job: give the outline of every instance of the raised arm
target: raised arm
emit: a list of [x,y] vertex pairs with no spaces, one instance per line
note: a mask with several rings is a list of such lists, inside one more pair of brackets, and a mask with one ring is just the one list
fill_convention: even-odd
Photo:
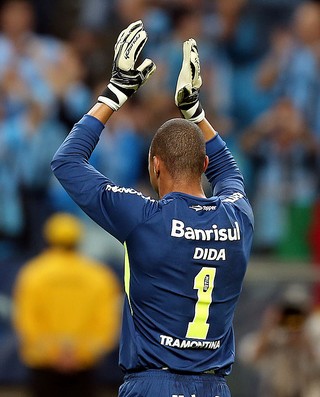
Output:
[[184,118],[198,124],[203,133],[205,140],[208,141],[217,135],[217,133],[209,122],[205,117],[205,113],[200,103],[199,96],[200,89],[202,82],[199,56],[196,41],[193,39],[189,39],[183,43],[183,60],[177,83],[175,95],[175,102]]
[[202,84],[202,80],[200,72],[200,63],[197,45],[195,39],[189,39],[183,43],[183,60],[181,70],[178,78],[175,95],[175,102],[184,118],[198,124],[202,132],[207,143],[207,154],[209,158],[209,165],[206,174],[212,186],[214,195],[228,195],[237,192],[241,192],[244,196],[244,188],[242,175],[232,155],[221,138],[207,119],[199,99],[200,88]]
[[[75,202],[97,223],[122,242],[135,226],[139,218],[141,222],[141,213],[145,213],[144,207],[145,201],[143,197],[132,189],[126,189],[115,186],[113,182],[93,168],[89,163],[89,159],[93,150],[99,141],[99,137],[105,125],[114,112],[118,110],[130,96],[134,94],[146,81],[155,69],[154,63],[147,58],[139,67],[135,68],[136,61],[147,39],[147,35],[141,21],[137,21],[120,33],[116,46],[111,79],[103,93],[99,96],[98,101],[87,114],[73,128],[71,132],[55,154],[52,163],[52,169],[55,175],[65,189]],[[131,205],[135,205],[136,211],[129,211]]]

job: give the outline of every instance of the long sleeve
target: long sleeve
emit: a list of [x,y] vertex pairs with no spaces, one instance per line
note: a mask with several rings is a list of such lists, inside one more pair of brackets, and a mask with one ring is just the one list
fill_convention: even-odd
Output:
[[251,207],[245,193],[244,182],[241,172],[234,158],[221,137],[218,135],[206,143],[206,148],[209,159],[209,164],[206,173],[206,175],[212,187],[213,195],[220,197],[224,203],[232,205],[236,207],[246,214],[250,220],[250,221],[253,226],[253,215]]
[[244,193],[244,184],[242,175],[231,153],[222,138],[218,135],[206,143],[207,154],[209,158],[209,163],[206,175],[212,187],[214,195],[221,195],[228,194],[229,190],[233,192],[238,191]]
[[99,140],[99,137],[104,127],[102,123],[92,116],[85,115],[74,127],[56,153],[52,161],[51,166],[54,174],[71,197],[94,221],[120,241],[124,242],[128,236],[139,223],[144,221],[155,210],[157,206],[155,201],[145,197],[139,192],[131,188],[126,188],[117,186],[107,177],[98,172],[93,166],[89,164],[89,159],[93,151]]

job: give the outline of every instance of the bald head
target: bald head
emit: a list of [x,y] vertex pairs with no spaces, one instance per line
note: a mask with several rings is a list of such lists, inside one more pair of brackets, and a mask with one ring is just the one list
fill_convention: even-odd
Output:
[[206,155],[205,141],[202,133],[199,127],[194,123],[184,119],[173,119],[164,123],[157,131],[152,141],[150,148],[150,157],[158,156],[163,161],[171,177],[176,180],[183,178],[185,179],[192,178],[200,178],[204,169],[204,163]]

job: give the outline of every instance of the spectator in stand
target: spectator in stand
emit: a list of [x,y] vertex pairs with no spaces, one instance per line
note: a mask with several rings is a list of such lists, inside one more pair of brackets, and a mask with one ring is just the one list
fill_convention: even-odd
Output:
[[81,0],[80,3],[79,18],[79,22],[81,26],[87,26],[88,30],[95,29],[104,30],[107,22],[108,26],[114,17],[113,13],[115,6],[116,0],[107,0],[109,1],[101,0]]
[[106,43],[103,39],[102,31],[95,28],[79,25],[74,28],[70,33],[67,43],[70,48],[72,48],[82,67],[82,74],[80,74],[86,84],[90,89],[94,89],[97,84],[101,81],[105,70],[102,66],[109,63],[112,64],[112,60],[106,57],[105,50]]
[[252,366],[260,375],[260,383],[256,394],[260,397],[315,397],[320,395],[319,380],[318,352],[315,348],[315,341],[309,330],[310,312],[310,302],[308,294],[300,285],[292,285],[286,291],[283,297],[276,303],[268,307],[264,312],[260,329],[244,337],[240,344],[240,357],[247,364]]
[[[259,115],[269,106],[270,102],[267,95],[262,95],[257,85],[254,77],[257,72],[259,64],[268,46],[269,27],[265,20],[265,15],[262,14],[261,9],[247,0],[216,0],[211,4],[214,4],[212,12],[208,12],[205,17],[206,19],[203,25],[207,35],[210,35],[218,45],[220,52],[220,59],[223,54],[232,67],[232,73],[229,78],[230,79],[229,108],[230,115],[234,118],[234,126],[233,130],[237,135],[245,128]],[[224,92],[222,82],[220,86],[220,91]]]
[[22,360],[30,369],[30,386],[33,397],[59,397],[67,395],[71,397],[95,397],[94,370],[102,357],[117,346],[120,322],[120,287],[117,278],[109,268],[82,255],[76,249],[82,234],[82,225],[74,216],[60,213],[52,216],[46,223],[44,233],[50,247],[26,264],[21,270],[18,276],[15,289],[15,304],[14,325],[20,339]]
[[290,242],[290,252],[286,252],[287,256],[302,255],[307,244],[307,217],[303,218],[304,225],[297,226],[290,218],[290,212],[307,214],[315,198],[317,183],[314,170],[316,159],[316,151],[315,138],[308,129],[301,113],[297,110],[289,99],[282,99],[256,121],[242,136],[242,148],[251,159],[255,170],[255,180],[252,189],[255,193],[253,199],[256,219],[255,242],[256,249],[263,253],[272,253],[286,240]]
[[144,144],[143,139],[136,127],[134,108],[130,102],[126,107],[126,113],[121,115],[115,114],[116,117],[106,127],[102,133],[100,140],[101,146],[94,155],[91,162],[102,173],[107,173],[112,176],[113,180],[118,184],[122,186],[130,186],[137,187],[142,171],[142,164],[144,164],[143,152]]
[[[168,91],[175,86],[175,79],[181,67],[181,60],[179,52],[179,47],[183,41],[191,37],[197,38],[200,47],[202,40],[201,12],[195,7],[186,7],[184,6],[173,11],[171,16],[173,23],[173,28],[170,40],[163,42],[161,48],[154,48],[153,51],[152,56],[156,55],[158,68],[158,76],[155,77],[159,80],[159,83],[168,95]],[[208,49],[202,44],[202,57],[207,56]],[[159,76],[159,69],[161,73]]]
[[1,106],[0,115],[0,192],[1,190],[0,199],[0,258],[3,259],[10,255],[16,248],[16,241],[22,232],[23,226],[23,221],[22,206],[19,194],[18,167],[16,152],[17,146],[20,142],[19,131],[15,131],[3,130],[3,106]]
[[44,108],[48,108],[54,104],[54,94],[48,80],[49,69],[55,69],[62,50],[62,46],[58,40],[51,38],[38,36],[33,30],[35,16],[30,2],[26,0],[8,0],[2,5],[0,19],[2,31],[0,35],[0,51],[1,55],[0,64],[0,84],[5,106],[5,117],[11,117],[24,111],[25,108],[29,101],[36,102]]
[[57,121],[60,107],[72,123],[88,106],[91,100],[91,94],[82,83],[82,66],[73,50],[55,38],[39,35],[34,32],[35,16],[31,1],[25,0],[6,0],[2,5],[0,15],[1,32],[0,37],[0,90],[2,94],[1,109],[1,127],[4,144],[1,157],[2,170],[9,170],[9,177],[1,172],[0,184],[4,186],[1,211],[4,215],[0,224],[0,238],[10,255],[8,239],[15,242],[21,238],[23,249],[36,253],[44,246],[39,238],[44,221],[51,211],[47,195],[47,189],[51,175],[48,163],[62,135],[66,133],[64,127]]
[[294,106],[302,113],[313,133],[315,133],[319,122],[318,109],[317,107],[320,102],[319,56],[320,54],[320,3],[313,1],[304,1],[299,5],[294,14],[292,22],[292,34],[291,39],[285,30],[279,30],[274,38],[272,50],[267,57],[261,68],[259,78],[264,88],[274,88],[277,98],[286,97],[291,98]]
[[84,66],[74,48],[53,37],[39,35],[34,31],[35,19],[34,9],[32,7],[32,3],[27,0],[6,0],[2,6],[0,17],[1,28],[0,41],[0,87],[3,96],[4,112],[4,118],[13,117],[24,112],[30,102],[37,104],[47,111],[46,117],[52,118],[57,117],[60,105],[64,108],[66,113],[77,119],[91,103],[91,93],[83,83],[83,78],[85,74]]
[[[41,236],[42,228],[45,221],[52,212],[47,191],[49,183],[52,178],[49,165],[50,158],[59,144],[59,140],[66,135],[66,130],[64,126],[55,119],[47,117],[47,111],[37,102],[31,102],[27,104],[24,112],[11,118],[5,118],[1,124],[2,133],[6,136],[16,136],[15,144],[11,149],[12,157],[11,162],[15,162],[19,197],[21,204],[22,213],[20,213],[21,219],[23,223],[23,227],[19,235],[19,244],[29,255],[33,255],[41,251],[45,244]],[[6,200],[11,199],[8,196]]]

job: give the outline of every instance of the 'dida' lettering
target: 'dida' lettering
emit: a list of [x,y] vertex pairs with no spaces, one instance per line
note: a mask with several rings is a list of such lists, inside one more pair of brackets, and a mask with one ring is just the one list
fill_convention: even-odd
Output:
[[193,259],[200,260],[218,261],[221,260],[225,261],[226,259],[226,250],[224,249],[216,250],[218,249],[212,249],[196,247],[194,252]]

